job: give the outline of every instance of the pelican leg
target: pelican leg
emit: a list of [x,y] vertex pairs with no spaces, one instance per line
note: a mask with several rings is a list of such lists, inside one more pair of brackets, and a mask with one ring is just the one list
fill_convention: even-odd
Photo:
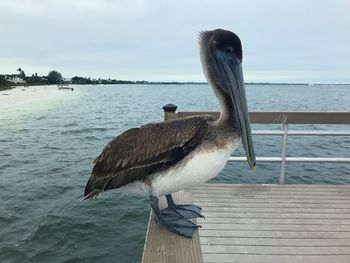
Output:
[[172,194],[166,195],[167,202],[169,206],[161,211],[163,215],[180,215],[187,219],[200,217],[204,219],[204,217],[201,213],[202,208],[198,206],[194,205],[176,205],[171,195]]
[[182,216],[178,214],[164,214],[160,211],[158,203],[159,199],[152,195],[150,196],[151,206],[155,214],[155,217],[158,224],[161,227],[168,230],[180,235],[188,238],[192,238],[194,231],[199,227],[196,225]]

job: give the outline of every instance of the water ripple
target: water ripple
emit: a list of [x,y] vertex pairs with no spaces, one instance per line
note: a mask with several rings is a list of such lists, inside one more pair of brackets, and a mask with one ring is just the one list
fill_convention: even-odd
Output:
[[107,131],[108,130],[107,128],[99,127],[97,128],[86,128],[70,130],[66,130],[61,132],[61,134],[65,135],[68,134],[75,134],[88,133],[92,133],[96,131],[99,132],[103,131]]
[[[140,262],[149,213],[149,204],[147,199],[111,191],[90,202],[79,202],[91,170],[91,162],[111,139],[125,130],[151,122],[161,121],[163,117],[162,106],[167,103],[174,103],[178,105],[179,110],[216,110],[220,106],[207,85],[183,86],[170,85],[165,87],[160,85],[154,86],[141,85],[127,86],[77,86],[70,95],[39,109],[31,108],[20,108],[9,116],[1,116],[0,139],[0,226],[0,262],[33,262],[37,263],[56,262],[116,262],[116,254],[119,262]],[[250,110],[321,110],[350,111],[350,87],[298,86],[271,86],[247,85],[247,94]],[[286,183],[313,183],[350,184],[350,164],[307,164],[287,163]],[[289,156],[348,156],[350,148],[350,137],[295,137],[289,137],[287,147]],[[232,183],[277,183],[280,165],[276,163],[259,163],[255,173],[248,172],[246,163],[229,163],[218,177],[214,178],[211,182]],[[281,137],[265,136],[253,136],[258,156],[279,156],[281,152]],[[255,128],[280,130],[280,126],[253,125]],[[314,129],[314,125],[297,125],[292,129]],[[244,149],[240,146],[235,155],[244,155]],[[324,130],[334,129],[334,125],[320,127]],[[199,93],[202,100],[196,99]],[[349,130],[349,126],[341,128]]]

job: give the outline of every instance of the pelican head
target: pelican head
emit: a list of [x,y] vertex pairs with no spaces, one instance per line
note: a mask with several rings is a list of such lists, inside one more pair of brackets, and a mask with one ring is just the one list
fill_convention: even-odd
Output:
[[200,46],[201,58],[204,73],[210,85],[219,99],[222,106],[220,121],[225,122],[231,122],[238,131],[242,141],[250,169],[254,168],[256,164],[250,125],[242,68],[242,47],[241,42],[238,36],[232,32],[220,29],[210,31],[205,31],[201,33],[199,42]]

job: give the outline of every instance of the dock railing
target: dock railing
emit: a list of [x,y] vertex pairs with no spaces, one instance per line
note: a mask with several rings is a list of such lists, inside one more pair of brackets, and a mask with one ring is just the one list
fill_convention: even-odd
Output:
[[[301,162],[334,163],[350,163],[350,157],[309,157],[287,156],[287,140],[288,136],[350,136],[350,130],[294,130],[289,130],[289,126],[298,124],[307,125],[311,124],[322,125],[350,125],[350,112],[286,112],[261,111],[257,112],[250,112],[250,121],[254,124],[281,124],[281,130],[253,130],[251,134],[259,136],[281,136],[281,156],[261,157],[257,156],[257,162],[280,162],[280,167],[279,184],[284,184],[285,178],[286,162]],[[218,119],[220,114],[219,112],[207,111],[176,111],[177,106],[172,104],[168,104],[163,107],[164,111],[164,119],[167,120],[192,116],[201,115],[205,115],[214,120]],[[231,156],[228,161],[246,161],[246,157],[242,156]]]

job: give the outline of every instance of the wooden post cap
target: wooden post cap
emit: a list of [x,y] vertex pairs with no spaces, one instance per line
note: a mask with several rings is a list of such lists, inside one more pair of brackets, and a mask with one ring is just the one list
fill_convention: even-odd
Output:
[[164,113],[165,112],[175,112],[177,108],[177,106],[173,104],[167,104],[163,106]]

